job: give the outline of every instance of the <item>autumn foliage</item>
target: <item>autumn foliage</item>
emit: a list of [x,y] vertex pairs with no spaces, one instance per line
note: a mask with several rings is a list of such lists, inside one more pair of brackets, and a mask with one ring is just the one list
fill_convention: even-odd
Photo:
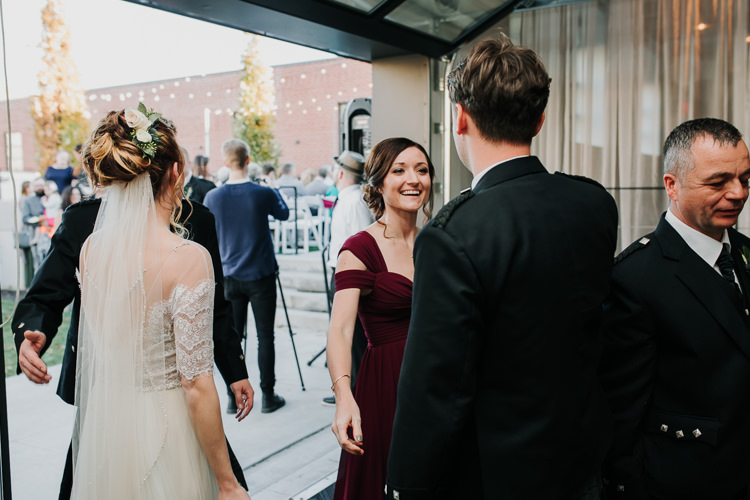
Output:
[[275,163],[281,155],[273,133],[275,122],[273,115],[274,105],[274,90],[270,70],[260,61],[256,35],[251,35],[250,41],[243,57],[243,75],[240,81],[239,106],[234,115],[233,124],[233,132],[234,136],[247,142],[250,148],[250,160],[259,163],[270,162]]
[[32,106],[31,111],[34,123],[34,129],[38,147],[38,166],[41,171],[54,162],[56,152],[61,149],[72,152],[76,144],[85,142],[89,131],[89,114],[85,99],[85,93],[79,82],[79,78],[75,64],[70,55],[70,35],[61,13],[58,0],[48,0],[42,11],[43,35],[41,46],[43,51],[43,66],[38,75],[40,94],[32,97]]

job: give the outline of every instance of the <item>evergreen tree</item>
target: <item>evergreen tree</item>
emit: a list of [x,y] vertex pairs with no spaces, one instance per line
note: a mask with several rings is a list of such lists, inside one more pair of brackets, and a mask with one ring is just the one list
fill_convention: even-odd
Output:
[[58,0],[48,0],[42,11],[43,34],[41,46],[43,50],[43,67],[38,75],[40,94],[32,98],[32,114],[36,139],[38,144],[38,165],[40,170],[53,163],[57,150],[62,149],[72,152],[76,145],[85,141],[89,131],[89,114],[84,92],[79,82],[79,77],[74,63],[70,55],[70,34],[61,12]]
[[234,115],[233,124],[233,132],[234,136],[247,142],[250,148],[250,160],[258,163],[271,162],[275,164],[280,156],[280,152],[274,137],[273,130],[275,123],[272,113],[274,106],[274,90],[270,70],[260,61],[257,37],[252,34],[250,40],[243,56],[243,75],[240,81],[239,106]]

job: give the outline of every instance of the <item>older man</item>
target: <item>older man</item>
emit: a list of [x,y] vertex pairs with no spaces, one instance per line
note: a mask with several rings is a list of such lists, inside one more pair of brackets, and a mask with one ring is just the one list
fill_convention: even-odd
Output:
[[602,361],[602,380],[615,417],[614,444],[604,465],[609,498],[677,500],[746,500],[750,481],[750,396],[750,278],[746,265],[750,252],[750,240],[731,227],[735,224],[747,198],[750,169],[748,150],[735,126],[719,119],[697,119],[681,124],[671,132],[664,145],[664,186],[672,203],[654,231],[637,240],[618,256],[613,271],[612,295],[605,305],[605,349]]
[[530,143],[542,126],[551,81],[538,55],[504,37],[479,43],[448,77],[453,116],[453,135],[460,158],[475,173],[471,189],[448,204],[418,235],[414,250],[415,269],[412,317],[400,377],[387,480],[392,499],[599,499],[599,482],[601,397],[596,378],[599,350],[598,330],[616,243],[617,210],[613,199],[600,185],[588,179],[549,173],[538,158],[530,156]]

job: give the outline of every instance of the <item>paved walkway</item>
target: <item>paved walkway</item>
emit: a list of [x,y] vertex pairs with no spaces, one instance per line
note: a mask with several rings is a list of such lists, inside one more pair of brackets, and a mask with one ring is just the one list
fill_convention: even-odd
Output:
[[[262,415],[254,339],[249,342],[247,357],[251,382],[256,390],[255,408],[245,420],[237,423],[231,415],[224,414],[224,425],[227,436],[245,472],[252,500],[306,500],[334,482],[340,450],[329,428],[335,409],[321,405],[321,398],[330,395],[330,379],[322,356],[308,368],[307,361],[325,345],[325,332],[304,330],[304,325],[294,325],[296,345],[306,389],[302,391],[287,327],[278,328],[276,334],[276,355],[277,392],[286,398],[287,406],[271,414]],[[54,395],[60,366],[50,368],[54,380],[47,386],[35,386],[22,375],[6,379],[8,392],[10,448],[13,500],[33,500],[56,499],[74,419],[74,410]],[[227,400],[226,389],[217,373],[216,378],[223,411]],[[277,311],[277,318],[283,318],[283,311]]]

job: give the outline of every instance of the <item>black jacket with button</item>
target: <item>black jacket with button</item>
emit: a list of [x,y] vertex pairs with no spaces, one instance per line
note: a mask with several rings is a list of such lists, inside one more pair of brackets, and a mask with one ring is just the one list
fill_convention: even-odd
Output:
[[536,157],[524,157],[507,161],[487,172],[472,191],[445,206],[431,223],[421,230],[414,246],[415,271],[412,315],[400,378],[387,477],[391,498],[409,499],[535,499],[554,500],[570,498],[589,481],[595,481],[604,447],[600,440],[603,402],[596,377],[600,344],[601,304],[606,297],[616,242],[617,212],[613,198],[594,181],[549,173]]
[[184,193],[186,198],[193,202],[197,202],[202,204],[207,193],[217,187],[214,183],[205,179],[200,178],[193,175],[184,187]]
[[733,258],[744,296],[740,296],[726,280],[692,250],[663,217],[654,232],[637,241],[618,256],[613,271],[612,293],[605,305],[605,348],[601,365],[601,378],[615,419],[614,444],[605,463],[604,475],[609,497],[636,500],[652,498],[681,500],[700,499],[717,500],[735,498],[747,486],[750,476],[750,334],[747,315],[750,280],[742,255],[743,248],[750,250],[750,239],[734,230],[729,230]]
[[[101,200],[86,200],[71,206],[64,212],[61,224],[53,236],[49,252],[35,276],[25,297],[20,302],[13,319],[12,328],[17,351],[23,341],[25,330],[38,330],[46,334],[45,352],[57,333],[65,307],[74,302],[57,393],[65,402],[74,404],[77,341],[80,304],[80,291],[75,274],[82,245],[93,229],[101,202]],[[215,362],[227,385],[248,378],[240,338],[232,323],[231,304],[225,300],[223,290],[223,275],[213,215],[202,205],[195,203],[191,207],[183,200],[182,219],[191,239],[205,247],[211,255],[216,283],[213,331]]]

